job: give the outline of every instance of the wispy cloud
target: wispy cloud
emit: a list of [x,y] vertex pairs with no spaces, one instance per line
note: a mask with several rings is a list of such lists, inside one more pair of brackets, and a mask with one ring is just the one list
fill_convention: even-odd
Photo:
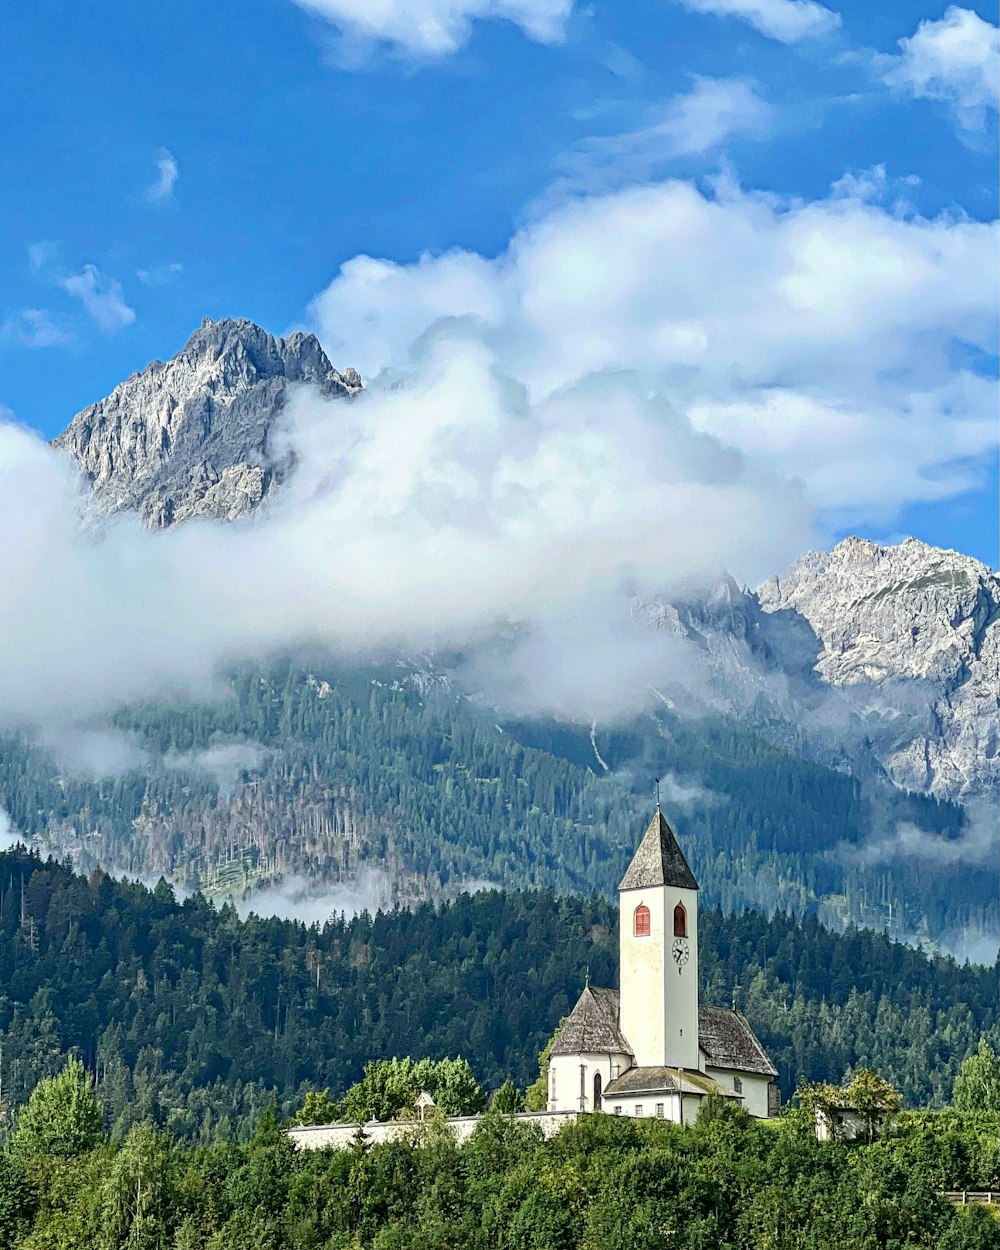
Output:
[[87,313],[103,333],[111,335],[134,323],[136,316],[134,311],[125,300],[123,288],[120,282],[102,274],[96,266],[87,263],[80,272],[62,279],[60,284],[67,293],[80,300]]
[[629,181],[644,181],[665,162],[684,156],[701,155],[719,147],[735,136],[762,137],[768,130],[772,115],[772,108],[756,94],[753,84],[739,79],[715,79],[698,77],[690,91],[648,110],[641,126],[617,134],[593,137],[585,140],[562,162],[570,173],[592,183],[595,176],[602,174]]
[[4,337],[14,340],[22,346],[31,349],[38,349],[63,345],[73,341],[74,335],[55,324],[47,310],[42,309],[26,308],[17,313],[3,324],[2,331]]
[[146,190],[146,198],[148,202],[155,204],[163,204],[172,198],[175,184],[179,175],[179,167],[176,159],[170,151],[165,148],[159,148],[155,154],[157,173],[156,177]]
[[27,249],[31,268],[36,272],[41,272],[47,269],[54,261],[58,253],[59,244],[51,240],[40,240],[29,245]]
[[900,54],[896,56],[876,56],[876,65],[886,83],[915,97],[944,101],[952,107],[960,124],[967,129],[979,129],[984,125],[988,110],[997,111],[999,90],[997,65],[1000,60],[1000,30],[970,10],[951,5],[941,19],[922,21],[912,36],[899,40]]
[[407,56],[425,59],[438,58],[455,52],[468,41],[473,21],[477,19],[503,19],[517,25],[527,37],[544,44],[561,40],[574,0],[378,0],[293,0],[302,8],[331,22],[355,48],[382,45]]
[[786,44],[791,44],[807,39],[823,37],[838,27],[842,21],[839,14],[812,0],[677,0],[681,5],[690,11],[724,17],[731,17],[744,21],[766,36]]
[[136,277],[143,286],[150,287],[157,287],[167,285],[176,279],[183,271],[183,266],[177,262],[171,262],[148,268],[140,268],[136,270]]

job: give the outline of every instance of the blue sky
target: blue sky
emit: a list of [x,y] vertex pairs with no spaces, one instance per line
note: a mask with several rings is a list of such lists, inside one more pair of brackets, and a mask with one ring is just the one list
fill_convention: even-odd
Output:
[[[994,6],[915,3],[803,5],[791,0],[740,3],[736,0],[647,0],[569,5],[569,0],[467,1],[468,18],[442,38],[428,36],[435,13],[462,11],[462,0],[387,0],[388,26],[374,30],[361,0],[252,0],[248,3],[140,5],[124,0],[93,7],[39,0],[3,9],[5,135],[0,146],[0,405],[47,436],[149,359],[172,356],[204,316],[245,315],[275,331],[314,325],[339,363],[375,368],[396,363],[396,347],[374,349],[393,329],[401,352],[424,328],[402,313],[423,303],[428,271],[415,263],[458,248],[467,269],[507,256],[487,281],[499,285],[539,232],[569,230],[573,205],[622,206],[634,187],[690,184],[709,205],[722,181],[741,190],[744,217],[770,196],[776,219],[800,205],[856,203],[859,221],[877,205],[887,230],[910,223],[897,240],[905,264],[918,265],[915,221],[933,220],[960,248],[953,304],[934,322],[940,287],[919,288],[928,311],[909,326],[907,342],[863,390],[843,383],[845,339],[832,339],[829,374],[814,359],[793,387],[802,356],[775,361],[771,340],[759,347],[771,372],[749,356],[738,364],[757,390],[691,387],[684,396],[704,431],[741,428],[745,454],[768,454],[783,473],[816,455],[805,476],[831,534],[860,531],[881,540],[909,533],[996,564],[996,462],[985,425],[996,366],[976,274],[993,247],[968,228],[997,220],[996,97],[989,87],[997,14]],[[822,416],[812,415],[814,438],[777,453],[762,398],[786,387],[801,400],[866,412],[860,462],[823,476]],[[885,419],[908,404],[916,388],[940,405],[912,441],[924,449],[886,490],[848,488],[883,453],[888,464],[911,440]],[[395,262],[401,275],[400,308],[368,303],[340,267],[361,254]],[[677,383],[676,359],[622,361],[662,377],[665,394]],[[951,438],[952,382],[962,374],[965,429]],[[543,372],[520,349],[504,363],[540,387]],[[952,362],[919,368],[921,334]],[[497,336],[524,337],[525,317],[503,312]],[[817,33],[790,42],[782,21],[812,20]],[[481,311],[463,307],[450,287],[442,308],[448,316]],[[706,264],[706,282],[725,288],[725,272]],[[530,304],[535,278],[524,275],[519,299]],[[630,309],[649,302],[633,282]],[[577,381],[577,365],[550,385]],[[518,20],[476,16],[492,8]]]

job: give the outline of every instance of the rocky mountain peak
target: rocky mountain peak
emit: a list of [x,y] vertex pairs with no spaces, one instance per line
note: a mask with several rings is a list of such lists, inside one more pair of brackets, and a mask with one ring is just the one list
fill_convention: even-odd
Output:
[[278,339],[248,319],[231,317],[216,322],[206,318],[181,350],[167,362],[156,361],[126,379],[108,397],[78,413],[54,445],[72,454],[92,483],[96,502],[108,512],[135,509],[150,526],[162,527],[193,516],[233,519],[254,510],[291,467],[287,459],[275,460],[268,449],[268,438],[285,405],[291,385],[312,384],[329,396],[349,398],[361,390],[361,379],[355,369],[335,370],[315,336],[301,331]]
[[807,552],[783,575],[767,580],[757,593],[764,611],[792,608],[806,616],[825,646],[817,667],[828,680],[841,684],[897,677],[953,681],[979,657],[1000,609],[1000,581],[986,566],[969,557],[910,538],[895,546],[882,546],[853,536],[827,552]]
[[1000,758],[1000,580],[986,565],[956,552],[940,549],[911,538],[895,546],[880,546],[865,539],[847,538],[829,552],[809,552],[798,559],[785,574],[769,579],[757,592],[761,608],[768,613],[795,613],[808,621],[820,644],[814,670],[828,685],[862,690],[874,706],[879,689],[893,688],[891,703],[905,702],[913,734],[901,733],[882,758],[883,767],[900,785],[955,796],[996,793]]

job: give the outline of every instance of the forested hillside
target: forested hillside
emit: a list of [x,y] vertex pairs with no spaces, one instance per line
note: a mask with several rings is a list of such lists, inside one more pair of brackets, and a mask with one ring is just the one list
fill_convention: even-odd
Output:
[[[231,677],[232,696],[201,704],[136,706],[119,713],[117,727],[133,757],[133,766],[104,779],[73,772],[24,736],[9,735],[0,752],[0,800],[17,828],[46,852],[72,855],[80,868],[103,866],[227,897],[285,874],[306,874],[318,885],[352,881],[365,864],[379,869],[386,899],[399,902],[446,898],[472,883],[612,893],[647,816],[653,775],[672,777],[666,797],[707,902],[738,910],[748,905],[818,917],[835,926],[851,921],[981,957],[998,925],[996,865],[977,863],[965,812],[953,804],[856,779],[786,752],[722,719],[684,719],[666,709],[610,733],[537,722],[502,723],[433,676],[403,665],[356,668],[284,663],[265,674],[246,670]],[[895,854],[896,830],[919,828],[933,855]],[[225,777],[214,762],[227,754],[232,766]]]
[[[594,984],[616,983],[617,913],[598,895],[557,897],[550,891],[466,894],[446,905],[335,919],[319,929],[277,919],[240,918],[230,905],[217,910],[199,895],[178,904],[163,883],[154,891],[95,873],[86,879],[55,863],[16,850],[0,856],[0,1018],[4,1114],[9,1118],[40,1078],[54,1072],[73,1049],[95,1073],[109,1120],[120,1132],[148,1117],[179,1135],[202,1138],[243,1134],[273,1091],[286,1112],[298,1104],[306,1087],[342,1092],[369,1059],[391,1055],[464,1056],[488,1090],[510,1077],[523,1087],[537,1074],[537,1054],[576,998],[588,968]],[[946,1101],[960,1062],[997,1023],[996,971],[933,958],[869,932],[832,933],[809,919],[704,911],[701,920],[702,1001],[728,1005],[735,998],[774,1058],[786,1098],[801,1078],[838,1081],[854,1065],[871,1065],[896,1084],[911,1106]]]

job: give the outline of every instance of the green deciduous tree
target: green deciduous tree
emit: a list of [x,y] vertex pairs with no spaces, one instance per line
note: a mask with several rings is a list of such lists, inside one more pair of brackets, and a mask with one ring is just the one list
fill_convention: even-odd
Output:
[[17,1126],[10,1143],[10,1148],[15,1157],[26,1160],[42,1157],[55,1158],[70,1158],[86,1153],[100,1143],[104,1134],[102,1110],[95,1094],[93,1081],[79,1060],[71,1057],[58,1075],[40,1081],[18,1117]]
[[494,1093],[490,1101],[490,1106],[493,1111],[504,1114],[515,1114],[525,1109],[525,1099],[523,1094],[517,1087],[512,1080],[508,1079]]
[[295,1114],[295,1123],[305,1126],[331,1124],[339,1118],[339,1108],[331,1097],[328,1088],[321,1091],[307,1091],[302,1108]]
[[139,1123],[132,1128],[112,1164],[102,1189],[101,1216],[102,1233],[101,1250],[160,1250],[167,1245],[168,1229],[172,1221],[173,1205],[173,1185],[169,1139],[147,1123]]
[[955,1217],[937,1242],[935,1250],[1000,1250],[1000,1222],[983,1207],[971,1206],[955,1212]]
[[977,1052],[963,1060],[954,1084],[953,1105],[960,1110],[969,1111],[978,1110],[1000,1112],[1000,1057],[984,1037],[979,1043]]
[[565,1015],[560,1020],[548,1041],[538,1056],[538,1075],[535,1080],[525,1091],[525,1108],[529,1111],[542,1111],[546,1109],[548,1101],[548,1090],[549,1062],[552,1049],[565,1022]]
[[366,1065],[362,1080],[350,1088],[344,1098],[344,1119],[365,1124],[368,1120],[387,1121],[399,1118],[405,1113],[413,1115],[416,1100],[421,1092],[428,1092],[445,1115],[470,1115],[482,1110],[486,1103],[486,1096],[465,1059],[459,1058],[436,1061],[405,1057],[374,1061]]
[[864,1123],[868,1142],[873,1141],[877,1132],[897,1114],[902,1104],[902,1098],[896,1089],[878,1074],[867,1068],[859,1068],[844,1090],[844,1103],[855,1110]]

